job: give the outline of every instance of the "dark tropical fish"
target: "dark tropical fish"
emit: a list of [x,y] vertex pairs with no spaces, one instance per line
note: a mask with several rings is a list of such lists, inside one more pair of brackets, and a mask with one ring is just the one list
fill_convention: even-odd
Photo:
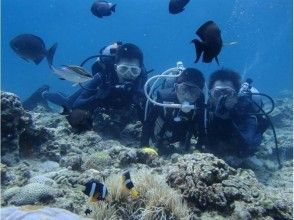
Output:
[[50,111],[51,110],[46,100],[42,97],[42,93],[49,90],[49,86],[48,85],[44,85],[38,89],[27,99],[22,103],[24,109],[29,110],[31,111],[39,105],[44,107],[45,109]]
[[205,63],[210,63],[215,58],[216,61],[219,66],[218,56],[222,48],[223,44],[221,36],[221,31],[216,24],[212,21],[209,21],[205,23],[196,31],[196,33],[199,37],[202,40],[200,41],[197,39],[192,40],[192,43],[194,43],[196,51],[197,57],[195,61],[196,64],[199,60],[203,52],[203,57],[202,61]]
[[107,1],[101,0],[96,0],[92,5],[91,10],[92,14],[93,14],[97,17],[101,18],[105,16],[109,16],[113,13],[111,12],[115,12],[115,10],[116,4],[113,4]]
[[107,187],[103,184],[97,181],[91,180],[85,184],[84,194],[85,194],[90,197],[91,202],[95,202],[105,200],[107,196],[108,192]]
[[31,34],[21,34],[16,37],[10,41],[10,45],[14,52],[20,56],[22,58],[27,61],[31,60],[37,65],[42,61],[44,57],[46,57],[49,65],[50,67],[52,64],[54,55],[57,47],[57,43],[55,43],[48,51],[45,47],[44,41],[39,37]]
[[169,5],[169,12],[172,14],[177,14],[183,11],[184,11],[184,7],[188,4],[190,0],[170,0]]
[[66,115],[66,118],[69,123],[74,130],[79,133],[84,131],[91,130],[93,126],[93,120],[92,116],[89,111],[81,109],[75,109],[71,111],[70,111],[66,108],[64,108],[64,112],[60,114]]

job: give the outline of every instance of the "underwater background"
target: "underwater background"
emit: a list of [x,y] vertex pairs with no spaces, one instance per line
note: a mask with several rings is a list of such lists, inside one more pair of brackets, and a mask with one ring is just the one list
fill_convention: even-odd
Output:
[[[81,219],[173,220],[177,219],[204,220],[293,219],[293,101],[292,90],[293,74],[292,69],[293,53],[293,1],[286,0],[190,0],[182,13],[174,15],[168,13],[168,0],[112,0],[117,4],[116,11],[111,16],[100,19],[92,15],[90,8],[94,0],[1,0],[1,155],[0,171],[1,177],[1,201],[0,218],[4,220],[27,219]],[[37,35],[44,40],[47,50],[57,41],[58,47],[54,57],[54,65],[79,64],[87,57],[98,54],[101,48],[116,41],[131,42],[143,49],[145,68],[156,70],[151,74],[158,74],[176,65],[176,61],[183,61],[185,67],[199,68],[207,79],[212,72],[223,67],[230,68],[240,73],[244,80],[248,77],[252,78],[258,91],[273,96],[276,106],[270,117],[275,127],[279,150],[276,149],[273,129],[267,129],[263,134],[263,140],[255,154],[244,158],[235,156],[219,157],[202,148],[196,147],[196,140],[192,139],[193,151],[161,156],[152,148],[140,148],[142,125],[141,121],[130,121],[119,133],[119,138],[112,137],[116,119],[108,112],[96,115],[93,129],[79,133],[74,131],[65,115],[38,106],[32,110],[25,110],[21,102],[44,84],[50,85],[50,90],[71,94],[79,88],[66,81],[61,81],[49,68],[45,59],[38,65],[28,63],[15,54],[8,43],[16,36],[25,33]],[[191,40],[196,38],[195,30],[207,20],[212,20],[221,28],[223,43],[238,42],[233,45],[223,47],[219,56],[220,66],[214,61],[208,64],[200,62],[195,64],[195,50]],[[107,201],[92,202],[88,194],[83,191],[92,180],[105,184],[108,190]],[[127,190],[125,180],[130,180],[134,185],[135,191]],[[277,161],[278,151],[283,166],[279,167]],[[123,179],[127,169],[131,177]],[[89,71],[92,63],[88,62],[86,67]]]
[[137,44],[143,51],[147,69],[155,69],[154,74],[162,72],[170,67],[174,67],[177,61],[181,60],[186,67],[197,67],[207,76],[219,67],[214,60],[211,64],[198,63],[194,65],[195,55],[194,47],[190,42],[195,36],[195,31],[200,25],[209,20],[215,21],[220,27],[224,43],[238,42],[238,44],[224,47],[219,56],[220,67],[231,68],[241,73],[244,78],[249,77],[253,78],[255,87],[263,92],[274,96],[284,89],[292,90],[292,0],[232,0],[228,1],[216,0],[192,0],[186,7],[185,11],[176,15],[168,14],[168,0],[116,0],[117,7],[115,12],[112,16],[99,19],[91,14],[90,9],[93,0],[1,0],[2,43],[1,47],[2,53],[2,89],[16,93],[23,100],[43,84],[48,84],[53,91],[59,91],[70,94],[77,89],[68,82],[62,81],[49,71],[47,62],[43,61],[37,66],[32,63],[27,63],[16,55],[9,46],[9,41],[16,36],[23,33],[30,33],[41,37],[44,41],[47,49],[57,42],[58,46],[54,59],[54,65],[71,64],[79,64],[89,56],[97,54],[102,47],[116,41],[131,42]]

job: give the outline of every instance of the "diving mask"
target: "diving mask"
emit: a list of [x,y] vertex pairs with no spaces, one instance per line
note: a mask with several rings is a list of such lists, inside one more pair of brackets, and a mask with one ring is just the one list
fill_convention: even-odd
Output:
[[184,83],[179,83],[181,84],[175,84],[175,88],[177,95],[180,100],[178,101],[185,101],[190,102],[192,103],[196,101],[199,96],[200,98],[200,96],[202,92],[200,88],[197,85]]
[[127,79],[133,79],[137,78],[140,74],[141,72],[141,68],[135,65],[131,65],[119,64],[121,65],[117,65],[117,72],[122,78]]
[[221,97],[222,96],[229,96],[229,97],[237,95],[236,94],[236,90],[233,88],[228,86],[224,87],[220,86],[217,86],[210,90],[210,94],[213,98],[217,99]]

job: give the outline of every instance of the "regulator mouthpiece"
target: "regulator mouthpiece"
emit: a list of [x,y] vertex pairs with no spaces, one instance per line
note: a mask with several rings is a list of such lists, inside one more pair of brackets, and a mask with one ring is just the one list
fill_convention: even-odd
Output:
[[185,113],[187,113],[194,109],[194,105],[192,105],[188,102],[183,102],[183,104],[181,106],[181,110]]

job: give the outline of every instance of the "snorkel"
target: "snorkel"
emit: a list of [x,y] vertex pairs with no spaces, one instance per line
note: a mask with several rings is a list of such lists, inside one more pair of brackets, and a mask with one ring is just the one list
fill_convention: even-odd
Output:
[[[183,72],[185,69],[182,62],[178,60],[176,67],[171,68],[165,71],[161,74],[160,75],[156,75],[148,79],[144,86],[144,92],[147,99],[147,101],[145,107],[145,111],[144,120],[148,119],[147,118],[147,115],[149,102],[153,103],[152,104],[166,108],[175,108],[180,109],[184,112],[187,113],[196,108],[195,105],[191,105],[190,103],[185,101],[181,104],[175,103],[161,103],[154,100],[152,96],[154,92],[157,87],[156,86],[160,79],[175,78],[179,77]],[[152,85],[149,85],[151,81],[152,81],[155,80]],[[149,92],[148,93],[148,88],[150,88]]]

